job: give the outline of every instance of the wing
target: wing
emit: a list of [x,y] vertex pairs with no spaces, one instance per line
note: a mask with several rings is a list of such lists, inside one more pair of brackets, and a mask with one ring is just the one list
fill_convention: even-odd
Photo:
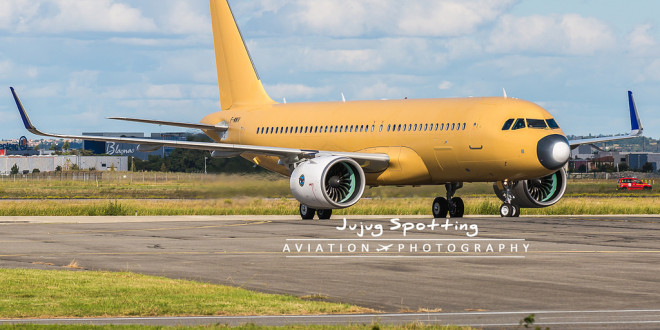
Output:
[[[30,132],[37,135],[69,139],[77,139],[95,141],[139,144],[138,149],[147,150],[154,150],[162,146],[213,151],[218,151],[223,153],[239,155],[244,152],[248,152],[263,155],[279,157],[284,164],[293,164],[302,160],[323,156],[342,156],[352,158],[362,166],[373,172],[385,171],[389,164],[389,158],[388,154],[376,153],[347,152],[301,149],[263,146],[232,144],[212,142],[179,141],[167,140],[158,140],[141,138],[70,135],[47,133],[38,130],[31,122],[13,87],[10,87],[13,96],[25,127]],[[193,127],[184,125],[198,125],[192,124],[136,119],[129,120],[160,124],[170,123],[182,127]],[[223,126],[217,126],[198,124],[206,128],[210,126],[223,129]]]
[[643,127],[640,119],[638,113],[634,100],[632,91],[628,91],[629,108],[630,112],[631,127],[631,131],[628,135],[593,138],[569,140],[570,146],[572,150],[580,145],[589,144],[627,139],[637,137],[642,135],[643,131]]

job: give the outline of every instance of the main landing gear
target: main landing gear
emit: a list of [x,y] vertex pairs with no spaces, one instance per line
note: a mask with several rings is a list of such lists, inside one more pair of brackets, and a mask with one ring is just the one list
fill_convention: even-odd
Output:
[[520,207],[512,203],[513,197],[511,192],[512,188],[512,183],[507,181],[502,182],[504,197],[505,202],[501,205],[500,209],[500,213],[501,217],[519,217],[520,213]]
[[317,214],[319,219],[323,220],[330,219],[330,218],[332,214],[332,209],[319,209],[317,210],[309,207],[303,204],[300,204],[299,210],[301,216],[303,220],[310,220],[314,218],[315,213]]
[[434,218],[446,218],[448,213],[451,218],[459,218],[463,216],[464,212],[464,205],[463,200],[459,197],[452,197],[458,189],[462,188],[463,184],[461,181],[457,183],[449,183],[445,184],[446,190],[447,190],[446,197],[436,197],[433,202],[432,206],[432,210]]

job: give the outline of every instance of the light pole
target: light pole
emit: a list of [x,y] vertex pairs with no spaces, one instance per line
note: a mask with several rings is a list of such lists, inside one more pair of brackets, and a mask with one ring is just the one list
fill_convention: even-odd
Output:
[[204,171],[206,175],[207,173],[207,168],[206,164],[208,157],[204,157]]

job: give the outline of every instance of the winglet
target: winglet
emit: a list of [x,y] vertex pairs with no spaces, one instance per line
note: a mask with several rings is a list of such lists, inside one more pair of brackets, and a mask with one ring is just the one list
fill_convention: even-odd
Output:
[[628,91],[629,106],[630,110],[631,128],[631,135],[636,136],[640,136],[643,132],[643,128],[634,100],[632,91]]
[[40,133],[32,124],[24,108],[13,87],[10,87],[13,97],[17,106],[23,122],[26,129],[32,133],[36,134],[40,134]]

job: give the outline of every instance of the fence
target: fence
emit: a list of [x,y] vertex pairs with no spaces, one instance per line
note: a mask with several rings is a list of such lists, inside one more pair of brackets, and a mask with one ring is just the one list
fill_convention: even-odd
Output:
[[189,173],[148,172],[135,172],[81,171],[63,171],[59,172],[44,172],[23,174],[0,176],[0,182],[37,181],[72,181],[95,182],[129,182],[133,183],[162,182],[193,181],[206,182],[213,181],[219,178],[219,174]]

